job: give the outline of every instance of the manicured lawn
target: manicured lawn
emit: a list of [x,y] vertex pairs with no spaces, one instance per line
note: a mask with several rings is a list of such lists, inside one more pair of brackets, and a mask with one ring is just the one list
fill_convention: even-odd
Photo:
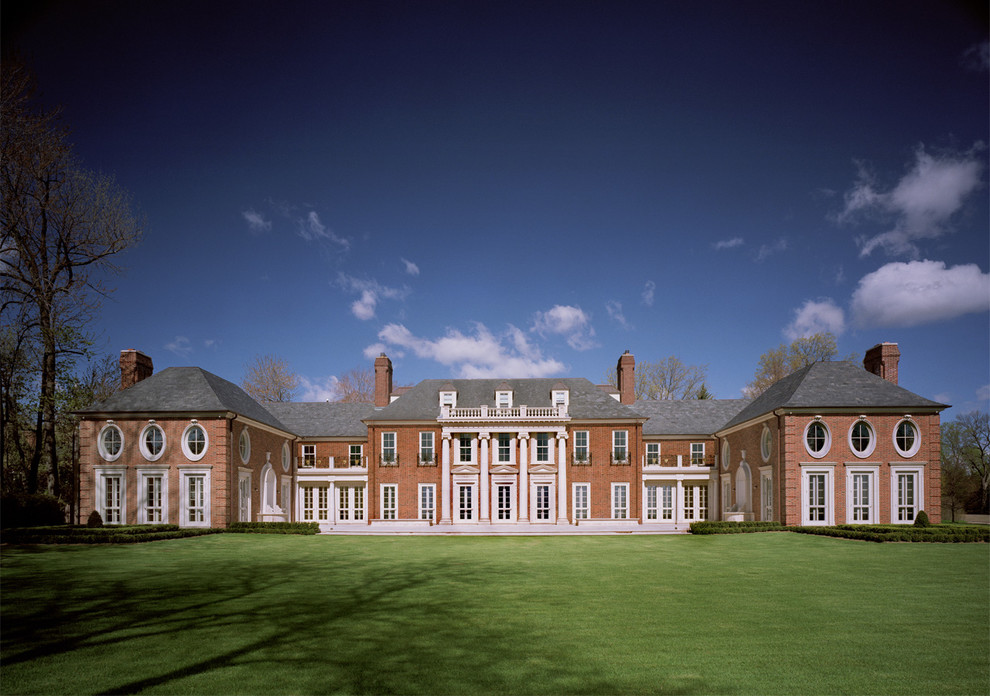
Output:
[[184,694],[378,693],[586,693],[987,694],[990,689],[990,547],[986,544],[878,544],[784,533],[721,536],[509,538],[316,537],[221,535],[126,546],[15,547],[2,549],[2,655],[0,689],[5,694],[179,693]]

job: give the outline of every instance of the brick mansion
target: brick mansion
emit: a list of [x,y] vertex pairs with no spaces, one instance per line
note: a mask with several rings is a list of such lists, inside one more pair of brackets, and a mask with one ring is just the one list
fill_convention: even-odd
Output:
[[223,527],[235,521],[305,521],[332,533],[578,533],[679,531],[698,520],[775,520],[787,525],[830,525],[846,523],[911,523],[923,509],[934,523],[940,520],[940,412],[947,407],[898,386],[898,346],[886,342],[868,350],[862,367],[846,362],[819,362],[792,373],[755,399],[659,401],[636,400],[634,388],[635,358],[627,352],[617,360],[617,387],[596,385],[585,379],[429,379],[407,388],[393,389],[393,363],[383,354],[374,361],[375,403],[259,403],[236,385],[197,367],[173,367],[154,374],[151,358],[135,350],[121,351],[122,390],[80,414],[79,523],[96,510],[107,524],[171,523],[183,526]]

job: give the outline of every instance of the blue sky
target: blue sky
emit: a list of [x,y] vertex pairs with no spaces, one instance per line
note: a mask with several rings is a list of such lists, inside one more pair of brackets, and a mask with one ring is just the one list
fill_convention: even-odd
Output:
[[947,415],[986,407],[990,392],[990,239],[988,232],[988,85],[986,12],[947,2],[792,3],[453,2],[167,2],[5,3],[5,46],[16,45],[36,73],[44,102],[60,105],[84,164],[114,174],[148,220],[146,238],[119,260],[125,268],[94,326],[99,351],[137,348],[151,355],[157,368],[193,364],[238,382],[253,355],[276,352],[303,378],[302,398],[332,399],[336,377],[387,352],[399,385],[444,376],[584,376],[598,382],[626,348],[642,362],[676,355],[687,363],[708,365],[708,388],[721,398],[739,397],[765,350],[817,329],[833,330],[843,357],[887,340],[901,344],[901,385],[956,406]]

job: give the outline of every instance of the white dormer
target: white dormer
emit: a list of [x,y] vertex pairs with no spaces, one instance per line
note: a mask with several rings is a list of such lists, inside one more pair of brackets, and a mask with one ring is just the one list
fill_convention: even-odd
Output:
[[513,392],[507,383],[502,383],[495,392],[495,406],[499,409],[508,409],[513,407]]
[[456,408],[457,400],[457,394],[456,390],[450,389],[444,389],[439,391],[439,404],[441,408],[447,407],[450,408]]
[[567,409],[569,405],[569,390],[563,385],[558,385],[553,388],[551,397],[553,407]]

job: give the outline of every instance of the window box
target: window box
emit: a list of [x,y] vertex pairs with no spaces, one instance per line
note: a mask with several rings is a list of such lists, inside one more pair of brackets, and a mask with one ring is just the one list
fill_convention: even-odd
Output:
[[630,466],[630,460],[627,450],[613,450],[611,460],[611,465],[618,466]]
[[572,466],[592,466],[592,455],[588,452],[575,452],[572,456]]
[[421,452],[419,456],[418,463],[419,466],[431,466],[435,467],[436,465],[435,457],[433,452]]
[[395,467],[399,466],[399,458],[397,454],[391,453],[383,453],[379,462],[379,466],[384,467]]

